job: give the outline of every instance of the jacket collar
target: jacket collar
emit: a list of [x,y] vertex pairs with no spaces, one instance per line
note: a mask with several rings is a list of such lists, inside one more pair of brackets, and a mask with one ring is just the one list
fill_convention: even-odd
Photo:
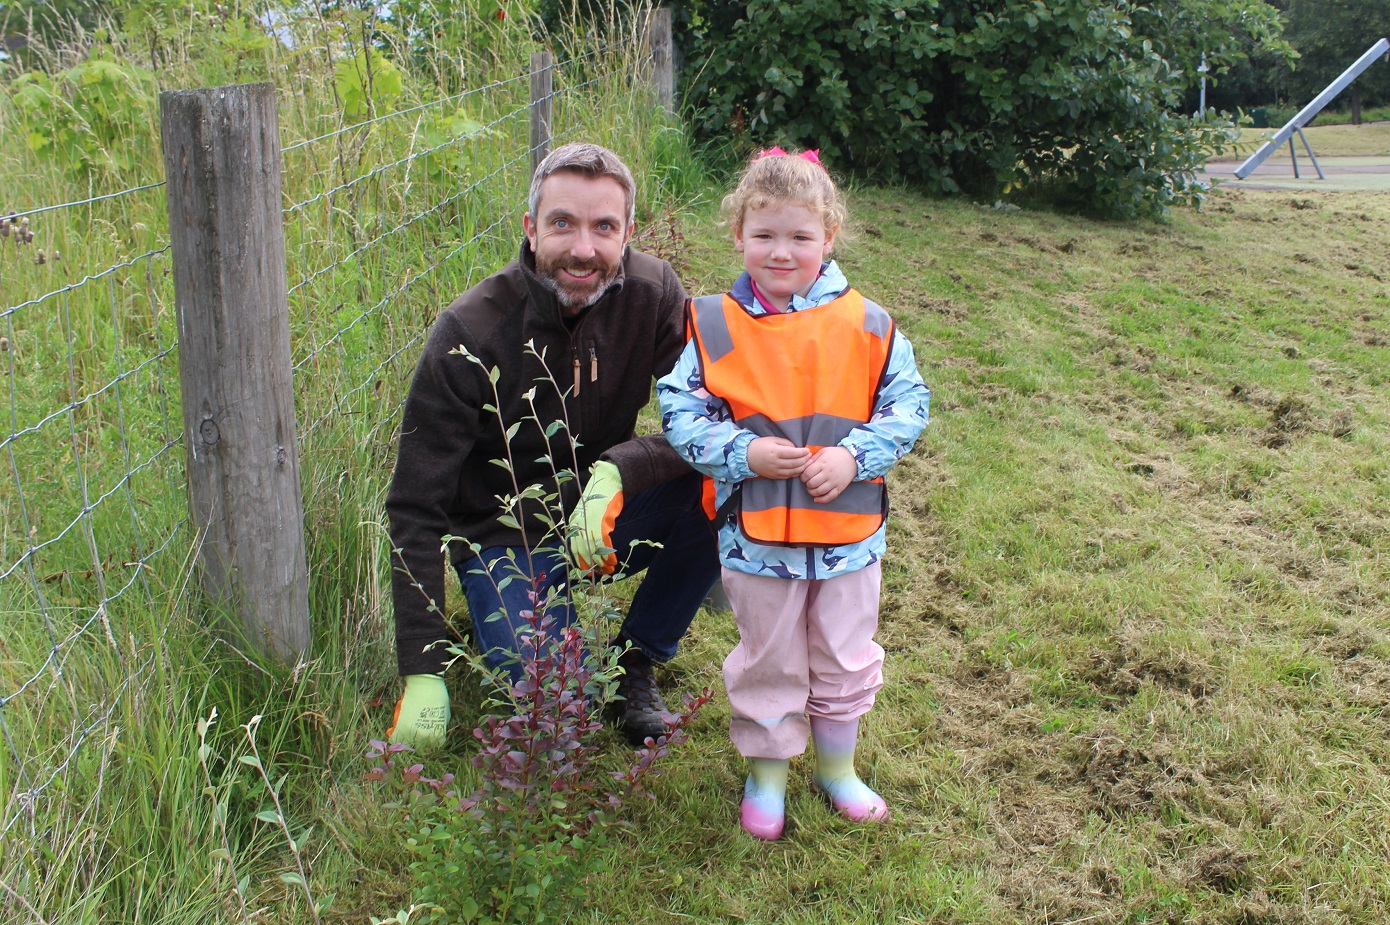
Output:
[[[823,264],[819,275],[804,299],[798,295],[792,295],[787,311],[794,312],[828,303],[841,295],[850,287],[846,277],[835,261],[831,260]],[[752,315],[760,316],[768,313],[754,294],[750,275],[745,270],[736,280],[729,294]]]

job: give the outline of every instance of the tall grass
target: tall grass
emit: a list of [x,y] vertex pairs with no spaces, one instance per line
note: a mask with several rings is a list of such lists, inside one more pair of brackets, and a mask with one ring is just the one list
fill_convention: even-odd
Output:
[[[0,149],[0,208],[25,212],[36,242],[0,241],[10,433],[0,549],[9,575],[0,585],[1,792],[5,797],[0,903],[6,921],[81,922],[309,921],[324,910],[360,921],[407,895],[400,844],[381,843],[359,787],[366,741],[384,731],[396,691],[382,501],[404,389],[433,316],[459,292],[514,257],[529,172],[526,70],[537,43],[523,5],[502,21],[484,4],[458,8],[478,46],[431,47],[402,29],[377,30],[375,42],[400,79],[376,58],[352,113],[353,61],[376,23],[352,11],[286,20],[289,42],[263,40],[250,9],[199,8],[195,20],[157,10],[133,11],[104,38],[79,35],[72,48],[34,49],[43,79],[10,74],[0,101],[0,128],[10,140],[68,127],[87,163],[14,143]],[[312,654],[298,666],[273,665],[242,640],[207,629],[220,622],[196,592],[196,548],[185,514],[175,325],[154,91],[268,79],[279,87],[292,338],[311,576]],[[636,19],[616,19],[546,39],[557,55],[555,143],[579,137],[611,144],[640,175],[672,179],[643,185],[640,213],[647,217],[692,196],[699,182],[681,136],[645,90]],[[107,62],[112,69],[84,70],[120,105],[98,112],[55,74]],[[297,843],[255,816],[279,799]],[[46,110],[22,101],[40,79],[56,82]],[[293,883],[297,852],[308,869],[308,891]],[[253,733],[265,776],[248,766]]]

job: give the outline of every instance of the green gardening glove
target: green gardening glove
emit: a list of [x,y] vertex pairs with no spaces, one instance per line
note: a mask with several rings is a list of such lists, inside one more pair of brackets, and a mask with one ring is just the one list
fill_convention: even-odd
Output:
[[404,676],[404,690],[396,706],[391,727],[387,731],[388,742],[410,745],[417,750],[435,748],[443,745],[451,715],[448,688],[442,676],[434,674],[415,674]]
[[590,477],[570,520],[570,537],[571,551],[578,566],[587,571],[597,571],[610,576],[617,569],[618,559],[612,547],[612,533],[615,522],[623,507],[624,499],[621,475],[617,465],[606,461],[598,461],[592,468]]

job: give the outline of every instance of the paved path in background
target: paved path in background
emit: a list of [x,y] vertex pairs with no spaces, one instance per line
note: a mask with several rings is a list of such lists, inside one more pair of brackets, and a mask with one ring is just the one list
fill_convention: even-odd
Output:
[[1234,172],[1245,161],[1209,161],[1206,166],[1205,175],[1230,189],[1333,191],[1390,191],[1390,157],[1317,156],[1325,178],[1321,180],[1312,162],[1300,149],[1298,160],[1299,177],[1295,177],[1293,167],[1285,151],[1274,154],[1244,180],[1236,179]]

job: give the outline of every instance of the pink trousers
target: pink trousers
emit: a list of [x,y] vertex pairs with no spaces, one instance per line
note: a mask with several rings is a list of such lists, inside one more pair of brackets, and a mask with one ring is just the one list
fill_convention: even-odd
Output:
[[744,757],[787,759],[805,751],[810,735],[809,717],[851,721],[869,712],[882,685],[883,650],[872,638],[877,629],[881,574],[879,562],[849,574],[821,580],[794,580],[746,574],[723,568],[722,581],[739,629],[740,641],[724,662],[723,673],[732,711],[731,739]]

